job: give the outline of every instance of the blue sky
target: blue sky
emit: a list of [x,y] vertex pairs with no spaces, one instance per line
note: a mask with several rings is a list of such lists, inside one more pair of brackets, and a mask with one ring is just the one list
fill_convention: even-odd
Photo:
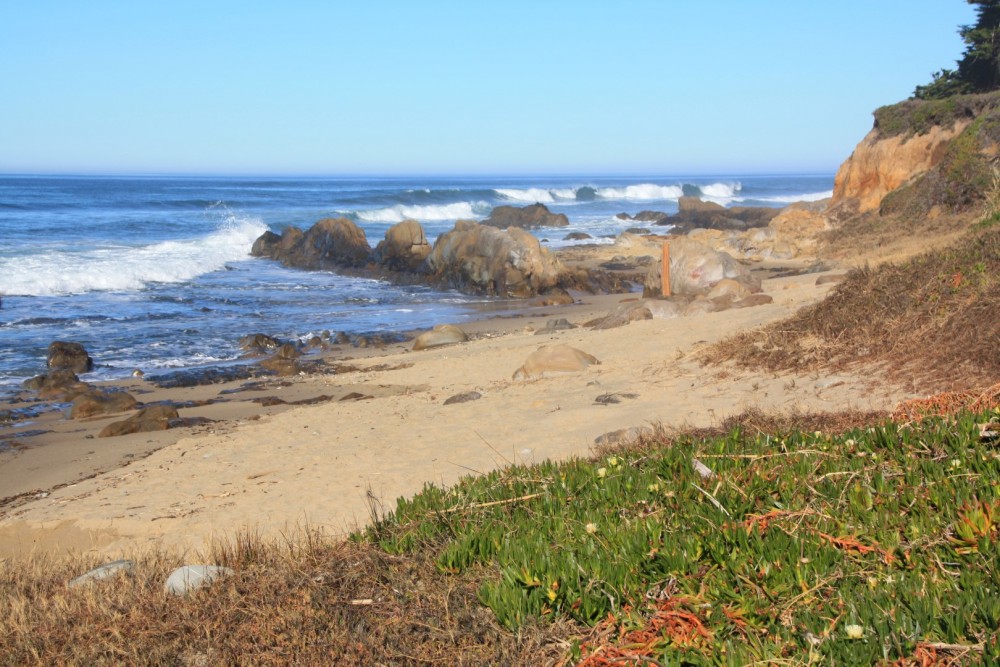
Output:
[[965,0],[746,0],[630,2],[410,1],[167,2],[0,0],[0,172],[303,174],[551,173],[706,174],[833,172],[871,127],[874,108],[906,98],[937,69],[952,67],[964,48],[956,28],[975,19]]

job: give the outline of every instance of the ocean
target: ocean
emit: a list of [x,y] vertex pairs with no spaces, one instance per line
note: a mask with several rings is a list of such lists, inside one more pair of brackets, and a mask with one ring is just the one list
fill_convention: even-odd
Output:
[[24,379],[44,372],[48,344],[56,339],[83,343],[97,364],[82,380],[121,379],[137,368],[152,372],[235,363],[239,356],[238,338],[250,333],[264,333],[286,340],[305,340],[324,331],[366,334],[422,328],[445,322],[459,323],[480,313],[484,298],[414,286],[395,286],[382,281],[295,270],[248,255],[253,241],[268,229],[278,232],[289,225],[305,228],[322,218],[346,216],[360,224],[373,248],[391,225],[411,217],[423,223],[431,242],[459,219],[483,219],[497,205],[524,205],[540,202],[569,217],[570,227],[535,231],[552,248],[577,243],[563,240],[569,232],[582,231],[596,238],[586,243],[611,243],[619,232],[644,224],[615,218],[616,214],[652,210],[675,212],[680,195],[695,195],[728,206],[782,206],[793,201],[821,199],[832,195],[833,175],[684,177],[475,177],[347,178],[0,176],[0,398],[17,390]]

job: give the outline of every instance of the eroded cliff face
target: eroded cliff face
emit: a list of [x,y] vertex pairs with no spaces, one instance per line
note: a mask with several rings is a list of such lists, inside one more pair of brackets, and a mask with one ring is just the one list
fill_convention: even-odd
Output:
[[883,138],[878,128],[873,129],[858,145],[852,154],[841,166],[835,178],[834,194],[831,207],[848,208],[855,214],[878,209],[883,199],[888,193],[934,167],[942,160],[950,142],[969,126],[970,121],[960,120],[949,127],[935,126],[922,135],[899,135]]

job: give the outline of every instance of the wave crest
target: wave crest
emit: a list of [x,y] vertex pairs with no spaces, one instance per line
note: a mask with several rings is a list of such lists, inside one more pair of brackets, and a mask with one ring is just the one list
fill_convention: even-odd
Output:
[[268,227],[258,219],[238,219],[231,216],[217,230],[201,238],[164,242],[138,247],[119,246],[98,248],[79,252],[55,250],[36,255],[16,257],[0,262],[0,294],[23,296],[51,296],[84,293],[94,291],[133,291],[142,289],[152,283],[180,283],[223,268],[227,263],[247,258],[254,242]]
[[457,202],[443,205],[398,205],[385,208],[359,211],[355,213],[358,219],[368,222],[397,223],[407,219],[414,219],[420,221],[439,221],[478,218],[482,212],[490,208],[487,202]]

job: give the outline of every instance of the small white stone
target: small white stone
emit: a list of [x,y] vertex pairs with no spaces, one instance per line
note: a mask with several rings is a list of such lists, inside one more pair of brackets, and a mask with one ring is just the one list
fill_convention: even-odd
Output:
[[230,568],[211,565],[188,565],[175,569],[169,576],[165,584],[165,593],[174,595],[182,596],[200,588],[206,587],[216,580],[224,578],[234,573]]

